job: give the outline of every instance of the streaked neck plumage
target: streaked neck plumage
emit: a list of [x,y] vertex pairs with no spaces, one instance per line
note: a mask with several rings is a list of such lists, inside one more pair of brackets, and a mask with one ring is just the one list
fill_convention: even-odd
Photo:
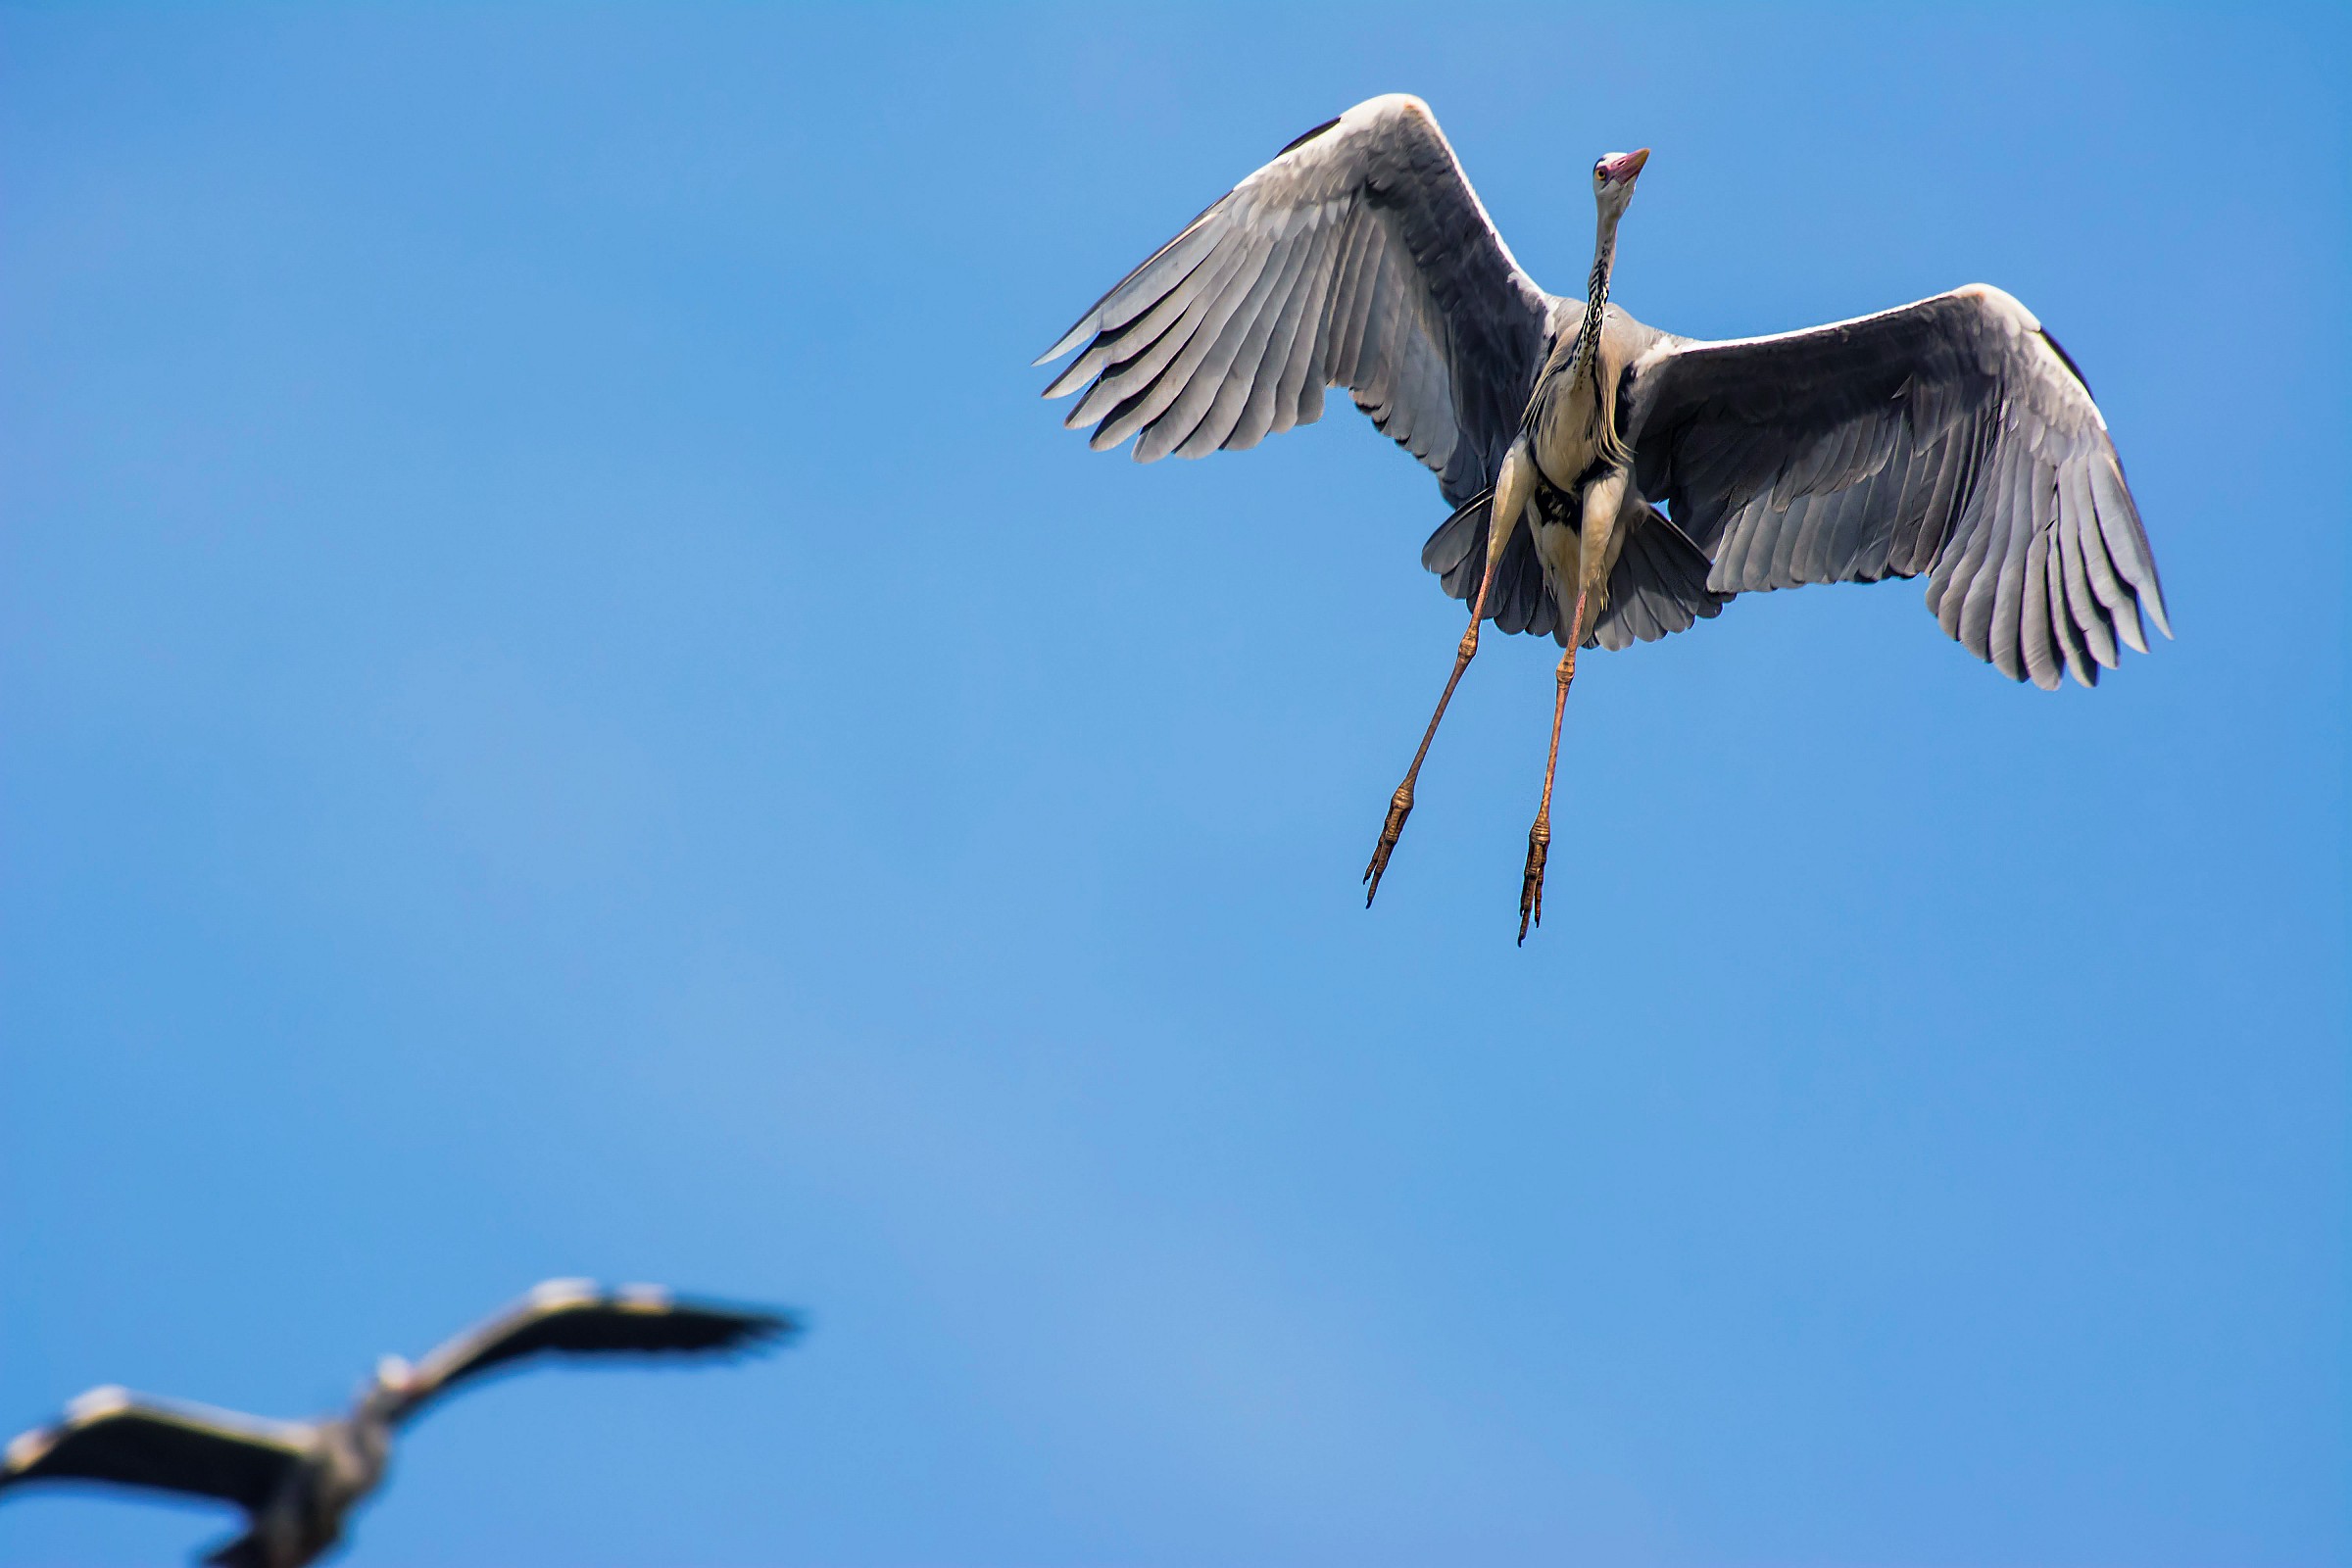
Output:
[[1574,367],[1575,374],[1593,374],[1597,388],[1598,337],[1611,283],[1618,226],[1626,207],[1622,200],[1612,200],[1604,195],[1598,207],[1594,256],[1588,281],[1587,306]]
[[1588,282],[1588,299],[1570,375],[1571,386],[1581,378],[1589,382],[1599,455],[1614,465],[1623,466],[1629,459],[1616,434],[1613,402],[1603,385],[1599,350],[1611,281],[1618,227],[1627,204],[1626,198],[1602,192],[1598,204],[1594,257]]

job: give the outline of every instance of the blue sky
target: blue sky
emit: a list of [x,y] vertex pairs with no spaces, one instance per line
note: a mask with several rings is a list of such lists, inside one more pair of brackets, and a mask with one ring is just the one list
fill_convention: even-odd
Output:
[[[31,1424],[104,1380],[280,1415],[331,1406],[382,1350],[415,1351],[547,1274],[641,1279],[807,1308],[810,1337],[748,1370],[538,1374],[462,1399],[415,1430],[352,1565],[2324,1564],[2348,1562],[2346,925],[2347,24],[2334,12],[1401,9],[518,8],[0,11],[0,1429]],[[2037,310],[2098,388],[2148,521],[2180,636],[2089,692],[2013,688],[1944,640],[1909,583],[1744,599],[1690,635],[1589,662],[1571,706],[1546,927],[1512,946],[1520,857],[1542,766],[1553,649],[1492,642],[1457,700],[1377,910],[1355,880],[1460,627],[1415,555],[1444,509],[1431,480],[1348,409],[1252,452],[1138,469],[1061,431],[1027,362],[1110,280],[1296,133],[1364,96],[1426,96],[1523,263],[1556,289],[1583,277],[1593,155],[1654,146],[1620,250],[1619,300],[1689,335],[1770,332],[1990,279]],[[0,1564],[168,1562],[221,1533],[208,1511],[60,1495],[0,1506]]]

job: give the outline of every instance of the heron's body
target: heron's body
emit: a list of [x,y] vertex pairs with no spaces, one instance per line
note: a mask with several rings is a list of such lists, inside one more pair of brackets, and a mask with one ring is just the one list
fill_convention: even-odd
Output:
[[[1648,153],[1610,155],[1593,166],[1596,240],[1584,299],[1549,296],[1523,271],[1488,217],[1426,105],[1406,94],[1371,99],[1293,142],[1107,292],[1044,358],[1085,346],[1046,392],[1083,392],[1067,422],[1093,422],[1097,449],[1134,437],[1137,461],[1243,447],[1321,415],[1325,385],[1345,386],[1377,425],[1433,469],[1453,512],[1425,544],[1421,560],[1473,612],[1443,698],[1396,796],[1365,880],[1376,893],[1439,718],[1477,648],[1482,621],[1561,640],[1553,744],[1580,647],[1622,648],[1687,629],[1742,592],[1926,574],[1929,608],[1959,644],[2011,677],[2053,688],[2067,672],[2087,687],[2126,646],[2145,652],[2142,613],[2170,632],[2152,556],[2106,426],[2082,377],[2032,313],[2000,290],[1977,284],[1871,316],[1768,337],[1703,343],[1648,327],[1608,303],[1618,229]],[[1548,768],[1523,886],[1522,931],[1539,912],[1551,786]]]
[[346,1413],[315,1422],[290,1423],[150,1399],[108,1386],[74,1399],[61,1423],[23,1434],[0,1455],[0,1496],[21,1484],[90,1481],[216,1498],[244,1510],[248,1528],[202,1559],[216,1568],[306,1568],[339,1544],[353,1511],[384,1482],[398,1430],[447,1391],[487,1372],[540,1355],[723,1351],[747,1348],[791,1333],[796,1325],[782,1315],[678,1301],[644,1286],[606,1293],[576,1281],[551,1281],[511,1309],[444,1344],[416,1366],[388,1357]]
[[323,1556],[342,1541],[346,1519],[381,1485],[388,1468],[393,1433],[385,1413],[365,1398],[349,1415],[316,1423],[314,1452],[290,1468],[282,1484],[253,1516],[247,1533],[210,1553],[206,1560],[222,1568],[302,1568]]
[[[1641,325],[1616,307],[1603,305],[1597,335],[1582,331],[1585,310],[1574,310],[1575,324],[1555,322],[1553,348],[1531,395],[1524,422],[1526,449],[1534,464],[1524,514],[1544,570],[1547,591],[1557,604],[1572,606],[1581,587],[1587,594],[1589,613],[1597,617],[1607,607],[1607,584],[1637,515],[1646,509],[1631,479],[1631,457],[1615,433],[1613,414],[1624,368],[1660,334]],[[1557,494],[1560,505],[1546,506],[1538,492],[1543,486]]]

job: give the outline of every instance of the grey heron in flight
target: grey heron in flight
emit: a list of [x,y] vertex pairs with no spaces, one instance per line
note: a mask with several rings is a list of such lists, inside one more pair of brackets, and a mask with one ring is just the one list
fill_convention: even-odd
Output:
[[0,1455],[0,1494],[35,1481],[90,1481],[210,1497],[234,1504],[247,1514],[248,1529],[201,1559],[220,1568],[303,1568],[339,1544],[349,1513],[382,1483],[396,1432],[438,1397],[470,1381],[541,1356],[720,1353],[747,1349],[797,1334],[799,1323],[784,1313],[681,1300],[653,1286],[605,1290],[583,1281],[544,1282],[514,1305],[443,1344],[416,1365],[386,1356],[346,1414],[312,1422],[281,1422],[137,1396],[116,1387],[94,1389],[73,1401],[61,1422],[22,1434]]
[[1413,804],[1416,775],[1488,618],[1503,631],[1553,635],[1561,644],[1547,770],[1523,871],[1519,940],[1540,917],[1561,721],[1580,648],[1619,649],[1689,628],[1738,594],[1816,583],[1928,575],[1927,604],[1950,637],[2008,676],[2053,689],[2067,672],[2088,687],[2125,646],[2146,652],[2141,612],[2171,635],[2153,557],[2104,420],[2081,372],[2030,310],[1983,283],[1822,327],[1713,343],[1647,327],[1609,302],[1616,235],[1649,152],[1603,156],[1591,170],[1598,229],[1584,298],[1549,296],[1521,268],[1489,218],[1426,104],[1406,94],[1370,99],[1301,136],[1195,220],[1098,301],[1037,364],[1079,350],[1045,395],[1083,394],[1066,418],[1100,451],[1133,437],[1137,462],[1242,448],[1321,416],[1326,385],[1345,387],[1377,426],[1434,471],[1452,513],[1424,545],[1421,563],[1472,611],[1450,674],[1363,874],[1370,904]]

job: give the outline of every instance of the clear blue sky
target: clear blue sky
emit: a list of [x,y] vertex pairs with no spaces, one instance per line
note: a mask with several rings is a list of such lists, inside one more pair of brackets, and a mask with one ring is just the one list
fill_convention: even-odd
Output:
[[[416,1430],[350,1563],[880,1568],[1482,1564],[2339,1564],[2348,1561],[2345,536],[2350,29],[2341,14],[1483,8],[1189,11],[12,8],[0,32],[0,1429],[28,1425],[104,1380],[280,1415],[333,1405],[382,1350],[415,1351],[546,1274],[643,1279],[807,1308],[815,1331],[793,1352],[736,1372],[538,1374],[462,1399]],[[1689,636],[1589,662],[1570,718],[1548,925],[1521,951],[1509,939],[1552,688],[1548,645],[1493,642],[1459,699],[1377,910],[1356,879],[1460,625],[1415,556],[1444,508],[1430,479],[1347,408],[1251,453],[1139,469],[1063,433],[1027,361],[1128,266],[1299,130],[1379,90],[1429,98],[1520,258],[1555,289],[1583,276],[1596,153],[1655,147],[1623,238],[1618,298],[1643,318],[1697,336],[1775,331],[1990,279],[2039,311],[2098,389],[2147,517],[2180,635],[2091,692],[2013,688],[1941,637],[1911,583],[1745,599]],[[209,1511],[61,1496],[0,1506],[0,1564],[154,1564],[220,1534]]]

